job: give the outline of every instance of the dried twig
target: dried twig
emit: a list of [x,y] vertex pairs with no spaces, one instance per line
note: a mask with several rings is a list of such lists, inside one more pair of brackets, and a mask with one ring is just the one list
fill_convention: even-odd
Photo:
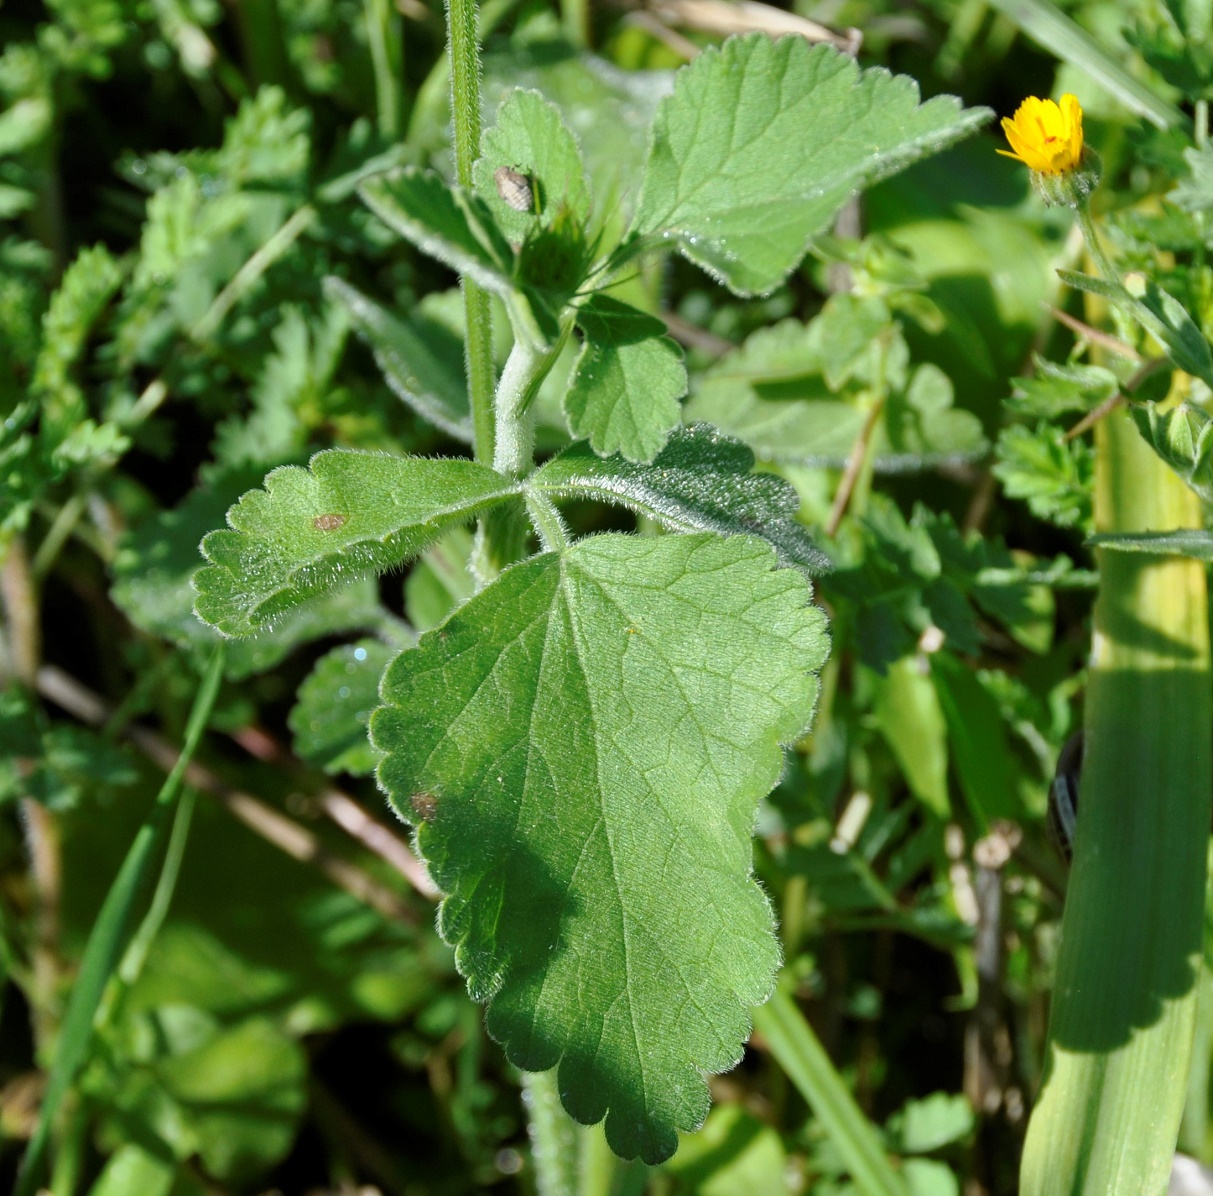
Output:
[[[328,788],[315,797],[321,809],[332,821],[399,872],[423,896],[432,900],[440,895],[423,863],[413,853],[405,842],[369,813],[355,800],[336,788]],[[232,738],[257,759],[285,768],[298,769],[298,762],[263,728],[248,726],[232,733]]]
[[654,0],[649,9],[663,22],[723,36],[759,31],[775,37],[785,34],[797,34],[812,42],[825,42],[854,57],[862,41],[862,32],[852,27],[841,33],[808,19],[754,0]]
[[825,528],[826,536],[833,537],[837,532],[867,458],[871,439],[884,407],[883,396],[872,404],[849,455]]
[[671,337],[686,347],[699,349],[716,356],[722,356],[736,347],[733,343],[683,319],[675,313],[663,310],[660,315],[666,326]]
[[1046,310],[1058,321],[1082,338],[1093,344],[1097,344],[1114,354],[1138,362],[1143,360],[1137,350],[1110,334],[1093,327],[1060,309],[1046,304]]
[[[416,925],[419,917],[395,893],[355,865],[331,853],[312,832],[255,797],[231,787],[203,765],[191,761],[185,772],[186,783],[216,799],[235,817],[289,856],[316,867],[333,882],[389,919]],[[101,726],[109,716],[109,708],[102,699],[62,670],[46,665],[37,674],[37,688],[42,695],[89,725]],[[167,772],[176,764],[178,753],[174,747],[154,732],[135,725],[128,725],[123,732],[142,753]]]

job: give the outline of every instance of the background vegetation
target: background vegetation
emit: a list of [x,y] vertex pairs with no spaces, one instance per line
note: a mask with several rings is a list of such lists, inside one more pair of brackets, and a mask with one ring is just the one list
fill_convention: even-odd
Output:
[[[354,195],[362,177],[404,163],[452,171],[442,11],[417,0],[52,0],[10,0],[0,11],[0,547],[4,620],[0,706],[0,1187],[13,1183],[57,1057],[74,1041],[66,1001],[84,983],[105,981],[96,1028],[52,1127],[54,1196],[349,1191],[362,1184],[411,1194],[535,1190],[527,1102],[433,929],[433,893],[370,777],[376,759],[357,722],[377,701],[362,663],[385,660],[469,596],[470,533],[452,533],[405,573],[353,583],[321,611],[229,647],[220,679],[211,664],[216,636],[191,614],[199,540],[266,471],[335,444],[404,453],[466,454],[467,409],[456,276],[391,236]],[[681,258],[646,264],[627,284],[627,299],[663,318],[685,348],[691,386],[683,417],[715,421],[797,488],[801,516],[837,567],[817,583],[833,637],[815,726],[759,814],[756,868],[779,913],[786,983],[914,1193],[1011,1192],[1041,1065],[1065,871],[1044,838],[1045,799],[1058,750],[1080,722],[1092,592],[1092,447],[1066,430],[1123,385],[1138,334],[1102,334],[1053,271],[1083,261],[1069,211],[1044,208],[988,131],[870,190],[786,283],[767,298],[739,300]],[[1056,10],[974,0],[824,0],[795,7],[874,63],[1008,115],[1026,94],[1078,93],[1106,180],[1095,201],[1122,264],[1158,272],[1201,320],[1213,301],[1202,220],[1213,199],[1202,103],[1213,68],[1208,7],[1091,1],[1068,9],[1096,42],[1048,24]],[[481,10],[487,112],[514,85],[541,89],[580,140],[599,216],[624,223],[653,114],[675,68],[729,30],[674,0],[646,7],[490,0]],[[810,1108],[771,1021],[734,1072],[714,1079],[709,1123],[660,1168],[618,1167],[585,1135],[586,1173],[634,1193],[845,1192],[856,1180],[835,1119]],[[194,755],[155,893],[139,892],[131,946],[81,971],[83,945],[197,713]],[[1213,1005],[1202,1014],[1180,1144],[1207,1152]],[[586,503],[568,513],[577,533],[637,526],[632,516]],[[540,395],[539,449],[548,454],[569,441],[560,413]],[[731,10],[746,26],[776,29],[770,12]],[[197,702],[208,678],[219,683],[210,714]]]

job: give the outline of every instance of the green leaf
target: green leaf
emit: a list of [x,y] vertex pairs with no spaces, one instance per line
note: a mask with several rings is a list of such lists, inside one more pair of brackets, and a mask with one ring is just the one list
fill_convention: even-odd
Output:
[[[225,512],[245,488],[257,479],[246,472],[211,478],[208,484],[192,492],[178,507],[144,521],[122,538],[113,565],[114,582],[110,595],[135,626],[150,634],[160,636],[199,655],[212,649],[220,635],[197,618],[193,609],[196,596],[192,578],[205,563],[196,546],[206,532],[222,520]],[[374,578],[360,578],[342,587],[307,600],[257,634],[227,645],[224,674],[230,679],[240,679],[272,668],[303,642],[327,636],[382,629],[389,617],[380,602]]]
[[461,524],[518,491],[517,484],[471,461],[406,458],[349,450],[328,450],[314,455],[309,468],[285,467],[268,474],[264,490],[249,491],[228,513],[229,530],[212,531],[202,542],[203,553],[211,563],[195,576],[198,616],[227,635],[246,636],[272,624],[306,597],[325,592],[360,574],[382,572],[404,563],[453,525]]
[[739,1193],[761,1193],[765,1196],[787,1196],[790,1191],[787,1174],[788,1157],[779,1133],[739,1104],[722,1104],[713,1109],[702,1129],[682,1141],[676,1156],[664,1170],[695,1196],[735,1196]]
[[171,1005],[141,1019],[143,1036],[158,1049],[150,1059],[125,1060],[116,1077],[107,1076],[102,1092],[115,1120],[121,1127],[143,1125],[144,1137],[182,1161],[196,1156],[208,1175],[229,1182],[247,1181],[288,1154],[307,1104],[308,1060],[303,1048],[267,1018],[251,1018],[226,1029],[198,1008]]
[[1160,344],[1175,365],[1213,387],[1213,354],[1206,339],[1184,306],[1152,280],[1146,280],[1140,294],[1130,291],[1118,283],[1068,270],[1057,270],[1060,279],[1074,288],[1106,298],[1134,316]]
[[1008,497],[1024,499],[1035,516],[1065,526],[1089,527],[1091,521],[1094,466],[1094,451],[1084,439],[1063,440],[1061,430],[1050,424],[1042,424],[1034,429],[1018,425],[1008,426],[1000,435],[996,445],[993,473],[1001,481]]
[[1022,815],[1022,806],[1015,789],[1017,772],[1003,720],[997,704],[984,687],[974,672],[949,653],[940,651],[931,657],[931,671],[947,724],[953,759],[961,789],[983,834],[990,823],[998,819],[1018,820]]
[[462,342],[441,325],[411,315],[403,320],[342,280],[331,275],[324,280],[325,293],[348,312],[355,331],[370,349],[391,390],[425,419],[458,440],[471,445],[473,434],[464,370]]
[[674,93],[657,111],[647,169],[632,231],[642,237],[667,240],[739,294],[770,292],[800,260],[813,236],[825,230],[836,213],[857,191],[968,135],[992,116],[988,109],[963,110],[955,97],[938,96],[921,105],[916,83],[878,68],[860,72],[853,59],[823,44],[811,48],[803,38],[787,37],[775,41],[758,33],[708,49],[677,75]]
[[1213,149],[1206,145],[1200,148],[1189,148],[1184,151],[1184,158],[1190,170],[1190,176],[1183,179],[1167,197],[1169,201],[1190,212],[1202,212],[1213,208]]
[[869,459],[879,472],[907,471],[970,458],[983,452],[986,443],[977,417],[953,408],[951,382],[934,366],[923,366],[907,377],[908,350],[883,303],[838,295],[830,299],[820,315],[807,325],[791,319],[752,334],[740,348],[724,356],[705,373],[683,411],[685,422],[705,420],[749,444],[761,459],[809,465],[842,467],[847,461],[865,424],[871,386],[879,384],[890,390],[884,414],[869,439]]
[[947,728],[935,688],[921,656],[912,655],[891,664],[885,676],[876,680],[873,713],[880,729],[901,768],[912,793],[939,819],[946,820],[951,814],[947,780]]
[[354,644],[340,646],[320,658],[299,689],[297,702],[290,712],[288,722],[294,736],[294,750],[299,757],[329,773],[346,772],[355,775],[367,775],[374,771],[381,755],[370,744],[367,730],[371,713],[379,703],[379,681],[387,665],[398,650],[373,639],[363,639]]
[[426,253],[472,279],[487,290],[506,296],[513,292],[513,252],[483,200],[457,187],[448,186],[436,173],[405,166],[401,171],[368,179],[357,188],[361,199],[387,226]]
[[391,664],[383,681],[384,706],[372,717],[372,739],[387,754],[378,776],[400,813],[418,824],[418,843],[445,898],[438,921],[475,998],[488,1002],[487,1027],[519,1068],[541,1071],[559,1064],[560,1098],[575,1119],[592,1124],[606,1115],[606,1137],[617,1154],[656,1163],[674,1153],[677,1130],[699,1126],[709,1105],[704,1076],[735,1064],[748,1030],[747,1008],[768,997],[779,958],[768,903],[749,872],[756,804],[781,773],[780,747],[803,731],[811,716],[826,645],[824,622],[799,571],[775,571],[772,550],[757,539],[696,534],[653,538],[601,535],[514,566]]
[[82,250],[65,272],[43,318],[43,342],[35,365],[31,388],[46,404],[43,422],[64,425],[55,429],[54,438],[60,439],[84,415],[83,395],[71,380],[70,373],[83,351],[89,333],[122,282],[123,270],[102,244]]
[[1134,552],[1161,555],[1178,555],[1205,561],[1213,561],[1213,532],[1189,529],[1175,531],[1131,534],[1102,534],[1089,537],[1085,542],[1090,546],[1124,552]]
[[[590,199],[578,146],[563,121],[559,110],[537,91],[517,89],[509,92],[497,111],[495,125],[482,134],[480,155],[473,167],[473,179],[477,193],[486,202],[502,232],[513,242],[520,242],[537,227],[548,227],[562,208],[583,226],[589,217]],[[495,173],[503,168],[524,176],[532,198],[532,206],[523,212],[504,200]]]
[[618,452],[631,461],[651,461],[661,450],[671,430],[680,423],[680,398],[686,393],[687,379],[681,348],[667,335],[665,323],[609,296],[595,295],[577,311],[576,322],[585,337],[563,405],[574,437],[587,437],[595,451],[605,456]]
[[917,1154],[931,1152],[964,1138],[972,1131],[975,1123],[974,1111],[964,1095],[936,1092],[924,1098],[910,1101],[891,1118],[887,1128],[895,1136],[900,1152]]
[[728,535],[751,534],[767,539],[786,563],[798,565],[815,574],[831,568],[829,558],[813,545],[806,529],[795,520],[800,501],[791,484],[772,474],[754,474],[754,455],[743,443],[722,435],[709,425],[698,424],[674,431],[663,451],[648,465],[632,463],[620,456],[601,459],[583,441],[573,445],[545,464],[528,479],[528,486],[543,490],[558,499],[581,498],[620,504],[682,532],[708,530]]
[[1156,452],[1205,503],[1213,503],[1213,421],[1203,410],[1183,402],[1179,407],[1164,411],[1153,404],[1130,407],[1130,414],[1140,433]]
[[89,1196],[127,1196],[134,1191],[144,1196],[169,1196],[177,1170],[176,1163],[131,1142],[122,1146],[113,1153],[89,1192]]
[[1118,391],[1119,385],[1116,375],[1104,367],[1079,364],[1057,364],[1034,354],[1035,373],[1031,376],[1012,378],[1013,395],[1006,405],[1009,411],[1020,417],[1036,420],[1052,420],[1069,413],[1090,411]]
[[309,427],[303,415],[306,410],[322,409],[346,339],[348,324],[345,309],[334,302],[324,308],[322,318],[310,321],[298,307],[285,307],[273,332],[273,352],[266,355],[250,395],[252,409],[246,414],[231,416],[217,427],[214,448],[214,464],[206,467],[203,475],[208,481],[218,473],[249,468],[264,470],[305,458]]

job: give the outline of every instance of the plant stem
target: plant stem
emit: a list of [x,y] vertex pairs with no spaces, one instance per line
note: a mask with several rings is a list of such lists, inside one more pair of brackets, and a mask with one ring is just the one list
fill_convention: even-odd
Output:
[[522,1073],[523,1100],[527,1109],[528,1129],[531,1140],[538,1196],[579,1196],[579,1128],[561,1106],[557,1082],[557,1073],[554,1069],[545,1073]]
[[1109,282],[1120,283],[1120,275],[1108,258],[1101,244],[1091,215],[1089,199],[1085,198],[1075,208],[1076,216],[1089,251],[1103,277]]
[[557,551],[567,546],[569,542],[567,530],[555,506],[542,494],[528,493],[526,497],[526,505],[531,521],[539,536],[544,552]]
[[496,439],[493,466],[498,472],[519,477],[530,469],[533,458],[534,420],[529,408],[534,391],[534,382],[547,354],[527,337],[519,336],[515,341],[499,382],[496,397]]
[[[1212,770],[1208,745],[1213,709],[1205,567],[1198,560],[1150,557],[1099,549],[1100,575],[1086,713],[1086,740],[1074,861],[1065,908],[1042,1090],[1028,1130],[1021,1179],[1023,1196],[1084,1192],[1128,1195],[1164,1191],[1183,1109],[1199,986]],[[1115,412],[1096,427],[1096,529],[1102,533],[1202,527],[1200,501],[1147,446],[1124,411]]]
[[[448,44],[451,72],[451,102],[457,182],[466,189],[472,187],[472,167],[478,155],[481,131],[480,59],[477,38],[477,0],[447,0]],[[494,459],[494,423],[493,406],[494,372],[492,356],[491,313],[488,294],[466,277],[462,278],[466,324],[466,362],[476,461],[489,466]]]

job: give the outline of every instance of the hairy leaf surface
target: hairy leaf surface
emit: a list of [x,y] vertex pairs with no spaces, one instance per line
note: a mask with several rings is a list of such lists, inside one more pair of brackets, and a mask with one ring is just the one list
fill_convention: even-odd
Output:
[[346,310],[358,335],[369,347],[391,390],[424,418],[458,440],[471,445],[473,434],[464,372],[463,347],[458,338],[447,329],[431,321],[423,322],[414,314],[403,320],[338,277],[330,276],[324,282],[325,293]]
[[446,897],[438,921],[475,998],[488,1002],[487,1026],[515,1064],[530,1071],[558,1066],[561,1098],[573,1117],[590,1124],[605,1116],[607,1140],[618,1154],[658,1162],[675,1151],[677,1130],[699,1126],[709,1106],[705,1075],[734,1065],[749,1029],[747,1009],[769,997],[779,956],[768,902],[751,876],[751,841],[757,802],[780,775],[780,744],[794,739],[810,721],[827,644],[823,619],[799,570],[776,570],[772,549],[754,538],[697,534],[647,539],[608,534],[515,565],[389,666],[381,691],[386,704],[372,716],[372,741],[387,754],[378,776],[399,810],[418,825],[418,843]]
[[[537,225],[548,226],[562,206],[583,225],[589,216],[590,199],[578,146],[563,122],[559,109],[537,91],[518,89],[509,93],[497,111],[496,124],[482,135],[481,154],[474,165],[473,176],[477,192],[487,203],[501,229],[513,240],[520,241]],[[530,210],[520,211],[504,200],[494,174],[503,167],[525,177],[534,200]]]
[[518,491],[516,483],[472,461],[412,458],[350,450],[328,450],[314,455],[309,468],[287,467],[270,472],[263,490],[249,491],[228,513],[229,529],[212,532],[203,539],[202,551],[211,563],[195,576],[197,615],[230,636],[252,635],[311,595],[324,592],[360,574],[385,571],[407,561],[451,527],[465,522]]
[[564,403],[571,431],[577,437],[587,437],[595,450],[605,456],[619,451],[630,461],[650,461],[661,450],[669,434],[680,422],[680,400],[687,390],[687,376],[680,347],[668,336],[663,322],[612,297],[595,295],[577,312],[577,324],[585,338]]
[[460,188],[448,186],[438,175],[409,166],[397,172],[373,177],[359,186],[360,198],[389,227],[427,253],[462,274],[467,274],[486,289],[507,296],[512,290],[513,253],[483,201]]
[[574,444],[541,467],[527,483],[556,497],[592,499],[623,505],[679,531],[713,530],[727,535],[752,534],[767,540],[785,562],[819,573],[831,568],[829,558],[813,545],[806,528],[795,521],[800,499],[791,484],[772,474],[754,474],[754,455],[748,447],[704,423],[676,430],[663,450],[651,464],[635,464],[618,455],[603,460],[584,441]]
[[860,189],[973,132],[992,115],[987,109],[963,110],[955,97],[939,96],[920,104],[917,84],[878,68],[861,71],[851,58],[824,44],[812,47],[796,36],[774,41],[757,33],[707,50],[677,76],[674,93],[659,108],[633,231],[644,237],[661,237],[675,243],[683,253],[740,294],[766,292],[778,285],[847,200]]

